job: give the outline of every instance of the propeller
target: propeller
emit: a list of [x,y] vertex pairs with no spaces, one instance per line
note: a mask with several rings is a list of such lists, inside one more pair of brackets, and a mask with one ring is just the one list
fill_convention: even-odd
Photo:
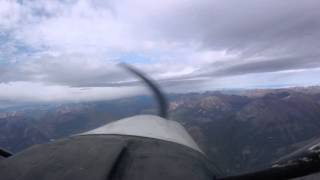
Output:
[[167,100],[164,95],[164,94],[159,86],[150,78],[145,74],[139,70],[132,66],[124,63],[119,64],[119,65],[128,71],[136,76],[150,89],[153,94],[155,98],[158,103],[159,109],[159,116],[166,119],[168,118],[168,105]]

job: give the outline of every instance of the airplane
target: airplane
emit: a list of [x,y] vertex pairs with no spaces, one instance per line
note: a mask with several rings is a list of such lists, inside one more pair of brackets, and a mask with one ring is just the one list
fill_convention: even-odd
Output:
[[3,180],[267,180],[274,179],[279,180],[296,178],[315,173],[320,171],[320,139],[276,162],[266,169],[233,176],[224,176],[223,171],[215,164],[209,160],[206,154],[197,144],[182,125],[175,121],[168,119],[167,102],[165,97],[158,85],[150,78],[140,71],[132,66],[121,64],[121,66],[142,80],[153,93],[159,105],[159,115],[139,115],[126,118],[106,124],[100,127],[80,134],[73,135],[67,138],[57,140],[45,144],[35,145],[19,153],[13,155],[9,152],[4,150],[0,150],[0,179]]

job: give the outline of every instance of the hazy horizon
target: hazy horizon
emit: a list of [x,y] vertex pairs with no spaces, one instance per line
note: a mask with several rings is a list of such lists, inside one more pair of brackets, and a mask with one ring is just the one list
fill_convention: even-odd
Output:
[[[102,102],[115,101],[123,99],[142,97],[153,98],[153,94],[152,96],[146,89],[146,93],[142,93],[139,95],[135,95],[133,94],[125,96],[119,96],[94,99],[77,99],[77,98],[66,100],[65,99],[61,100],[40,100],[36,101],[32,100],[22,101],[0,101],[0,110],[4,110],[8,108],[25,107],[30,106],[28,107],[36,106],[41,105],[39,106],[46,105],[44,106],[51,105],[73,104],[84,103],[89,103]],[[302,92],[302,90],[313,88],[317,88],[320,92],[320,85],[314,85],[310,86],[290,86],[274,87],[264,88],[266,87],[246,88],[227,88],[208,90],[197,91],[179,92],[175,92],[165,93],[164,95],[169,97],[173,95],[186,95],[194,93],[204,94],[207,93],[220,93],[228,95],[235,95],[244,96],[245,94],[243,93],[256,92],[254,91],[265,90],[265,91],[272,90],[289,90],[287,89],[295,90],[299,89],[300,91],[298,92]],[[156,103],[156,100],[153,101]]]

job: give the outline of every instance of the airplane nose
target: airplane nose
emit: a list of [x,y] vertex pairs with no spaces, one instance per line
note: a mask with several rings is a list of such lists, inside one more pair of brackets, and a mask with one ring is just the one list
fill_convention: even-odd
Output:
[[158,116],[148,115],[138,115],[113,122],[92,130],[81,134],[81,135],[98,134],[109,134],[124,135],[151,138],[167,141],[180,144],[195,150],[199,152],[204,154],[203,152],[196,143],[193,139],[181,124],[175,121],[165,119]]
[[50,142],[46,144],[34,146],[24,151],[4,160],[0,161],[0,168],[1,180],[10,180],[14,179],[25,180],[32,180],[36,179],[49,180],[67,180],[71,179],[84,180],[161,180],[165,179],[172,180],[214,180],[219,171],[213,166],[191,137],[182,126],[177,122],[164,119],[160,117],[148,115],[141,115],[120,120],[90,131],[64,139]]

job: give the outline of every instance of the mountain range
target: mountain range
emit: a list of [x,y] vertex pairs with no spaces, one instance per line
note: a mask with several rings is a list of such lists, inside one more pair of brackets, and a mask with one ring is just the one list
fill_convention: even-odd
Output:
[[[302,147],[320,136],[320,87],[305,87],[301,88],[265,89],[238,91],[232,94],[221,91],[180,94],[168,94],[170,119],[177,121],[184,125],[212,162],[227,174],[233,174],[261,169],[268,166],[273,162],[286,155]],[[157,114],[157,106],[151,97],[145,96],[140,96],[109,101],[51,104],[34,104],[4,108],[0,109],[0,147],[4,148],[16,153],[32,145],[43,143],[86,131],[97,127],[106,123],[137,114]]]

